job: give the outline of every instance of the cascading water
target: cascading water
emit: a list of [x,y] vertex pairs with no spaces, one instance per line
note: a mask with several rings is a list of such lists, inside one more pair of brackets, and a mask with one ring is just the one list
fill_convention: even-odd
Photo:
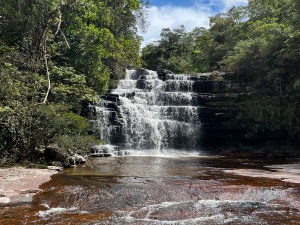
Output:
[[100,138],[109,143],[120,146],[128,151],[135,151],[139,150],[144,152],[148,151],[152,154],[158,154],[166,151],[177,150],[189,150],[196,149],[199,145],[201,133],[201,123],[198,118],[200,108],[195,104],[196,100],[193,91],[193,81],[190,76],[184,75],[164,74],[164,77],[158,75],[157,72],[146,70],[127,70],[125,79],[120,80],[118,87],[112,91],[110,95],[106,96],[96,108],[97,116],[97,125],[100,130]]

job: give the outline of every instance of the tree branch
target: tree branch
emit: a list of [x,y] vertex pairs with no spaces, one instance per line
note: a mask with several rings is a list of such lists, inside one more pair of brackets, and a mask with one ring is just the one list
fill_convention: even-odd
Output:
[[57,36],[57,35],[60,31],[68,48],[70,49],[70,46],[65,35],[64,34],[61,29],[62,18],[62,14],[59,8],[57,9],[58,11],[58,17],[59,15],[58,19],[59,19],[56,32],[55,31],[54,37]]
[[51,86],[50,74],[48,64],[47,54],[46,47],[47,38],[45,38],[44,45],[43,44],[44,59],[46,70],[47,77],[48,83],[48,87],[45,97],[43,101],[43,105],[44,104],[47,102],[48,96],[50,92]]
[[54,35],[54,37],[57,35],[60,30],[61,25],[62,21],[62,14],[59,8],[57,9],[58,11],[58,20],[59,18],[57,29]]
[[69,44],[66,37],[62,31],[61,29],[60,31],[63,37],[68,48],[70,49],[70,45]]

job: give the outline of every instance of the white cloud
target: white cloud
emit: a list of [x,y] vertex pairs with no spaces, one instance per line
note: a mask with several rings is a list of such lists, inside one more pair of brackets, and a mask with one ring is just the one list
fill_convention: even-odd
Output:
[[146,33],[139,33],[144,39],[142,46],[143,47],[147,44],[159,39],[160,39],[160,33],[163,28],[168,28],[173,29],[181,25],[185,25],[186,31],[192,31],[196,27],[202,27],[209,28],[209,17],[210,17],[216,14],[227,10],[234,6],[246,5],[248,2],[248,0],[210,0],[210,4],[204,4],[202,0],[195,0],[195,4],[191,6],[187,7],[171,6],[171,5],[159,7],[153,6],[149,8],[148,17],[149,25]]
[[161,30],[164,28],[168,28],[173,29],[181,25],[184,25],[187,31],[191,31],[196,27],[208,27],[209,23],[209,17],[213,15],[209,7],[198,6],[190,7],[162,6],[164,7],[149,7],[149,13],[148,17],[149,25],[146,33],[141,35],[144,39],[142,48],[146,44],[147,44],[155,40],[159,39]]
[[224,5],[224,8],[227,9],[231,8],[233,6],[246,5],[248,4],[248,0],[222,0]]

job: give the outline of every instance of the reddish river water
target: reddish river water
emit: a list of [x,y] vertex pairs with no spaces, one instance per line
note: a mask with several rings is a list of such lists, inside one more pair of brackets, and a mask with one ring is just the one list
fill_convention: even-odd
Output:
[[[94,158],[90,160],[90,164],[81,165],[75,169],[67,169],[63,172],[53,176],[51,181],[42,185],[43,192],[35,196],[31,204],[4,206],[0,207],[0,225],[31,224],[58,224],[175,224],[228,224],[232,225],[249,224],[300,224],[300,186],[298,178],[300,170],[299,159],[279,160],[263,158],[251,158],[237,157],[233,158],[225,157],[182,157],[178,158],[156,157],[142,157],[124,156],[126,157]],[[283,165],[283,169],[279,166],[269,167],[271,165]],[[284,180],[287,176],[291,176],[291,180]]]

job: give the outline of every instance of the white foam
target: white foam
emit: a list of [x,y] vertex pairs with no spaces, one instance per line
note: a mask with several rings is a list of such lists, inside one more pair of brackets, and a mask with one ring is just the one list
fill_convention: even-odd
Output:
[[[253,217],[245,216],[241,216],[235,215],[231,213],[227,213],[226,216],[221,211],[222,208],[220,206],[227,204],[233,205],[245,203],[251,205],[253,202],[235,201],[227,200],[223,201],[217,200],[209,200],[201,200],[197,202],[188,201],[184,202],[163,202],[159,204],[149,205],[142,208],[136,211],[127,212],[122,212],[126,221],[135,223],[138,222],[150,222],[156,224],[178,224],[182,225],[189,224],[209,224],[211,223],[216,224],[221,224],[228,223],[236,221],[245,221],[249,222],[253,221]],[[182,206],[187,207],[194,211],[195,213],[193,218],[189,218],[175,219],[171,221],[167,220],[150,218],[151,216],[157,214],[162,210],[162,214],[164,209],[171,210],[175,213],[178,207],[179,210]],[[138,218],[134,217],[138,214]]]
[[206,199],[204,200],[200,200],[195,204],[195,208],[198,210],[202,209],[203,208],[219,208],[219,207],[227,204],[231,205],[235,205],[248,204],[250,205],[258,203],[258,202],[242,200],[218,200],[210,199]]
[[88,213],[85,211],[77,211],[79,210],[75,207],[69,208],[58,207],[54,208],[49,207],[49,205],[45,204],[41,204],[48,210],[42,211],[40,210],[36,215],[41,218],[43,219],[47,219],[53,217],[51,216],[58,215],[72,212],[75,213],[73,212],[84,214]]
[[135,149],[126,149],[121,151],[124,153],[122,155],[134,156],[141,157],[152,157],[171,158],[193,157],[207,157],[200,152],[195,150],[186,151],[186,150],[167,149],[163,149],[159,150],[155,149],[139,150]]
[[0,197],[0,203],[5,204],[12,202],[11,201],[9,197]]
[[90,154],[91,156],[94,155],[100,155],[105,156],[103,155],[110,156],[118,156],[119,154],[119,147],[114,145],[108,144],[104,144],[106,145],[96,145],[92,147],[92,150]]
[[175,225],[182,225],[191,224],[189,225],[197,224],[201,223],[206,222],[205,224],[209,224],[207,222],[211,221],[214,222],[218,222],[219,224],[231,222],[238,219],[239,218],[226,219],[225,220],[224,215],[220,214],[215,214],[217,215],[198,217],[189,219],[177,220],[172,221],[164,220],[160,220],[160,221],[153,219],[146,219],[148,218],[142,219],[135,219],[131,217],[126,217],[126,220],[129,222],[151,222],[155,224],[163,224],[168,225],[166,224]]

